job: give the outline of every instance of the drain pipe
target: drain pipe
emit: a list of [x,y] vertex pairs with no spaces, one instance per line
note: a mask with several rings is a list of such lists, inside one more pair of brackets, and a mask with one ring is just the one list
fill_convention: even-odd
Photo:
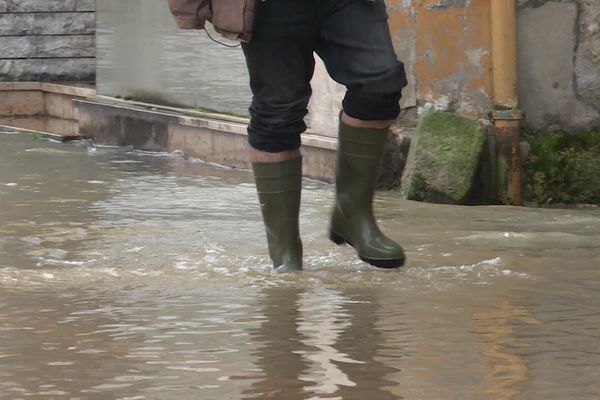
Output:
[[503,204],[522,205],[521,177],[521,165],[519,148],[520,136],[520,121],[524,119],[524,114],[518,108],[516,14],[515,0],[491,0],[491,22],[494,96],[494,110],[490,112],[490,117],[493,122],[497,146],[497,179],[499,200]]

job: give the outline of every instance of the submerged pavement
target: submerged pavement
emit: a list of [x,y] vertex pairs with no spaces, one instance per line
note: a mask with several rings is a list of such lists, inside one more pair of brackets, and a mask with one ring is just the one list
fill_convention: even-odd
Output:
[[302,274],[283,275],[271,274],[259,208],[250,173],[189,161],[172,154],[151,154],[120,148],[98,147],[83,141],[63,144],[37,140],[27,135],[0,135],[0,399],[30,398],[211,399],[287,398],[292,399],[541,399],[596,398],[600,396],[600,353],[598,333],[600,326],[600,209],[573,210],[445,206],[403,201],[397,192],[379,192],[375,206],[383,229],[406,247],[409,265],[398,271],[378,271],[357,260],[350,247],[338,247],[326,240],[327,220],[333,197],[333,186],[308,180],[304,182],[301,230],[305,245],[305,270]]

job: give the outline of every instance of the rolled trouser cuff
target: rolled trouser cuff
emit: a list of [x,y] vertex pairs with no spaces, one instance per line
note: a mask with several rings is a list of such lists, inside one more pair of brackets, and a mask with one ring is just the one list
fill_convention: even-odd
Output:
[[256,132],[258,131],[253,131],[251,127],[249,127],[248,132],[249,133],[248,142],[251,147],[257,150],[272,153],[276,153],[298,149],[301,144],[300,134],[286,135],[267,135]]
[[349,116],[356,119],[368,121],[385,120],[394,120],[399,116],[401,109],[399,104],[401,97],[401,93],[355,93],[353,94],[349,91],[343,102],[343,108],[345,113]]
[[346,114],[351,117],[362,120],[370,121],[377,120],[392,120],[398,117],[401,111],[399,102],[402,96],[402,89],[407,85],[407,81],[404,66],[401,62],[397,61],[396,65],[386,72],[380,74],[375,77],[361,81],[355,86],[349,86],[343,101],[343,108]]

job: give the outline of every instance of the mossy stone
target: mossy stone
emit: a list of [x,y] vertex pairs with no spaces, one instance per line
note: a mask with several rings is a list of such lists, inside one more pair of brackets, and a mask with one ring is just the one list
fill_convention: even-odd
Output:
[[404,197],[411,200],[453,204],[467,204],[472,191],[487,136],[487,128],[478,121],[451,113],[435,111],[428,111],[422,116],[412,141],[405,170],[402,179],[401,192]]

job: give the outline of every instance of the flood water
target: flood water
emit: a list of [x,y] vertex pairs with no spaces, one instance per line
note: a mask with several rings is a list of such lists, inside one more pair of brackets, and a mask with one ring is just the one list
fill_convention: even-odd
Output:
[[250,173],[216,167],[166,154],[147,154],[127,149],[94,147],[84,142],[61,144],[36,140],[28,135],[0,135],[0,399],[503,399],[600,399],[600,209],[563,210],[498,207],[456,207],[406,202],[393,192],[379,193],[376,206],[383,228],[405,245],[410,262],[401,271],[377,271],[356,260],[350,248],[334,246],[325,239],[333,186],[305,180],[301,229],[305,245],[305,272],[281,276],[270,272],[260,215]]

